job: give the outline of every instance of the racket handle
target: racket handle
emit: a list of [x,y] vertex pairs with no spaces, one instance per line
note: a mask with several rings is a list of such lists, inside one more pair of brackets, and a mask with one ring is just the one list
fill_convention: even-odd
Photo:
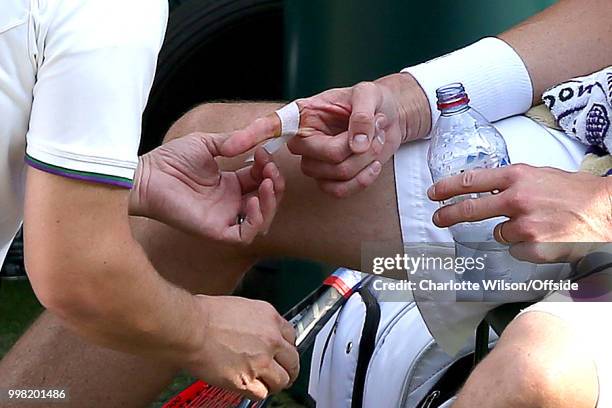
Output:
[[268,397],[263,400],[255,402],[246,398],[240,402],[240,404],[235,408],[260,408],[264,407],[271,397]]

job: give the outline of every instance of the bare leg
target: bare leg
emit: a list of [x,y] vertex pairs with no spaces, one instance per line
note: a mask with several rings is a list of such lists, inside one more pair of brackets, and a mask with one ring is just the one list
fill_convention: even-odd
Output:
[[588,354],[581,350],[581,343],[561,319],[543,312],[532,312],[522,315],[510,324],[493,351],[474,371],[463,388],[453,408],[475,407],[558,408],[594,408],[596,403],[598,392],[598,381],[595,366]]
[[[280,255],[314,259],[333,264],[360,268],[361,241],[388,241],[401,250],[401,238],[392,165],[386,167],[375,186],[349,200],[338,200],[322,194],[312,180],[304,177],[299,169],[299,160],[284,150],[278,160],[281,170],[287,179],[287,191],[280,211],[269,234],[248,248],[234,248],[197,240],[172,230],[166,226],[147,220],[134,220],[133,231],[160,272],[170,280],[195,292],[212,294],[230,292],[248,268],[260,258]],[[175,373],[177,369],[85,344],[65,329],[50,314],[45,314],[22,338],[0,364],[0,387],[38,388],[43,387],[69,387],[71,392],[70,406],[78,407],[99,405],[102,400],[104,406],[129,407],[146,406]],[[169,139],[195,131],[225,131],[244,126],[255,118],[272,111],[278,105],[262,104],[258,105],[210,105],[198,108],[176,123],[169,133]],[[242,159],[228,161],[227,166],[236,167],[242,163]]]

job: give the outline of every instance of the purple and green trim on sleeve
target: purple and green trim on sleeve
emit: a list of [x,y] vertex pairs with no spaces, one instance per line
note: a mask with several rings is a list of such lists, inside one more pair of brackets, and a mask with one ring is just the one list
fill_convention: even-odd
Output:
[[86,181],[106,184],[131,189],[133,185],[133,181],[132,179],[109,175],[91,172],[80,171],[66,168],[46,163],[36,159],[26,154],[25,157],[25,162],[32,167],[45,172],[69,178]]

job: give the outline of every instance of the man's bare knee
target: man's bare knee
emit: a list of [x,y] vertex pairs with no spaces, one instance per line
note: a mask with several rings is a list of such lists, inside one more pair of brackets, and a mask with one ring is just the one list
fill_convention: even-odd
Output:
[[521,316],[509,325],[494,350],[473,372],[461,393],[456,407],[471,406],[480,406],[489,407],[504,406],[537,408],[558,407],[580,407],[591,408],[595,406],[597,398],[597,376],[594,363],[587,353],[581,352],[580,347],[572,331],[561,319],[544,313],[532,312]]
[[272,112],[279,108],[283,104],[272,102],[237,102],[233,103],[205,103],[194,108],[181,117],[171,126],[164,139],[165,142],[194,132],[217,133],[227,132],[243,128],[256,119]]

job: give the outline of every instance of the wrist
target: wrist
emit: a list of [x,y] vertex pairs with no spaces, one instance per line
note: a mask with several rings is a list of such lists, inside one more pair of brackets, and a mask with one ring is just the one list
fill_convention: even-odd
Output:
[[186,331],[187,336],[185,336],[183,349],[184,351],[181,357],[181,362],[184,369],[191,370],[200,368],[206,364],[202,359],[202,348],[206,340],[206,327],[209,319],[208,316],[209,310],[204,305],[203,298],[207,298],[207,296],[199,295],[191,295],[189,300],[190,304],[189,306],[190,312],[188,316]]
[[440,114],[437,108],[436,90],[440,87],[456,82],[462,83],[470,97],[470,105],[491,122],[526,112],[532,106],[533,94],[531,81],[528,71],[519,54],[510,46],[502,40],[491,37],[487,37],[471,45],[446,55],[421,64],[406,68],[401,72],[410,73],[423,89],[430,105],[430,121],[432,128]]
[[431,124],[431,114],[430,105],[425,92],[412,75],[405,73],[399,73],[386,76],[375,81],[375,83],[383,88],[384,92],[389,94],[395,102],[397,108],[400,127],[402,131],[402,138],[401,143],[405,143],[411,141],[423,138],[430,132]]
[[204,358],[208,354],[205,349],[211,336],[209,328],[210,324],[210,315],[212,306],[209,301],[214,300],[214,296],[200,295],[191,295],[192,310],[193,312],[190,316],[190,326],[188,331],[189,335],[185,343],[186,352],[184,353],[183,368],[194,371],[200,370],[204,367],[208,366],[208,361]]

